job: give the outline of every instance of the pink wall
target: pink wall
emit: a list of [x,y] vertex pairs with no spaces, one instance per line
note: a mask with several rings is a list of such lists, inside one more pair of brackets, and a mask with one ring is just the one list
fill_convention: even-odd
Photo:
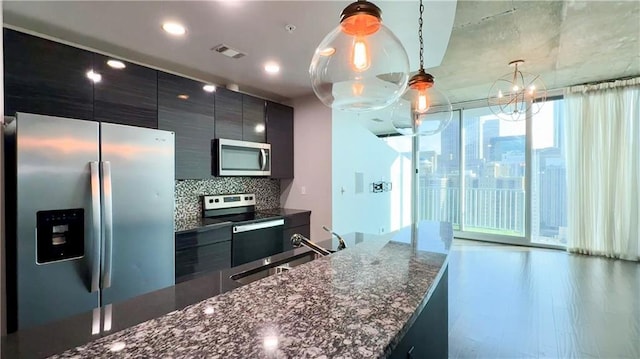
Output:
[[318,100],[314,94],[302,97],[294,99],[291,103],[294,109],[294,180],[281,180],[281,206],[286,208],[311,210],[311,239],[317,241],[328,238],[328,234],[322,230],[322,225],[332,226],[332,144],[331,140],[332,132],[332,111]]

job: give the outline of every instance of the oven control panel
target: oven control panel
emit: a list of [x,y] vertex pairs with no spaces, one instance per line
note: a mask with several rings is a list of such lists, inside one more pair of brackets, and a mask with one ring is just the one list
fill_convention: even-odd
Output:
[[256,203],[255,194],[246,194],[238,194],[216,195],[206,195],[202,197],[204,210],[220,209],[240,207],[251,206],[255,206]]

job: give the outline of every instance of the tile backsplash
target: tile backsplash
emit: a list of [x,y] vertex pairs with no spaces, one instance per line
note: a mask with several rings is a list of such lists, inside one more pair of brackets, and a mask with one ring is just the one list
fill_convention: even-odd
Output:
[[220,177],[206,180],[179,180],[175,181],[175,221],[182,220],[200,218],[202,215],[202,208],[200,196],[205,195],[228,194],[233,193],[255,193],[256,197],[256,209],[276,208],[280,206],[280,181],[276,179],[253,177]]

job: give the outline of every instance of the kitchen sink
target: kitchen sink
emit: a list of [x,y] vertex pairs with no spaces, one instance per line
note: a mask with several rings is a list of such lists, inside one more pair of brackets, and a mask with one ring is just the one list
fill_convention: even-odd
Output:
[[306,252],[300,254],[265,264],[259,267],[235,274],[230,277],[233,280],[243,285],[265,278],[269,276],[285,272],[295,267],[313,260],[319,257],[319,255],[313,252]]

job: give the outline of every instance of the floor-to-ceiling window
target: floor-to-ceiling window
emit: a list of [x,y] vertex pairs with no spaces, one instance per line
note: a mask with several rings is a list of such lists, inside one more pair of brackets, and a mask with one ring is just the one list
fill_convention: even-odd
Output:
[[[460,111],[454,111],[452,119],[446,129],[440,133],[432,135],[420,135],[419,164],[419,190],[418,194],[419,208],[419,218],[424,219],[451,222],[455,230],[460,230],[461,213],[460,200],[461,196],[460,167]],[[389,136],[382,139],[407,159],[406,164],[407,180],[410,175],[409,161],[411,157],[411,136]]]
[[463,127],[462,131],[464,155],[462,159],[464,163],[464,231],[523,237],[525,234],[525,203],[526,129],[525,122],[500,121],[488,108],[478,108],[463,111]]
[[566,196],[567,196],[564,136],[563,99],[546,102],[539,113],[532,117],[531,136],[532,141],[531,156],[531,241],[535,243],[557,245],[566,245],[566,236],[567,215]]
[[[566,190],[564,149],[563,99],[556,99],[545,102],[540,112],[532,116],[529,127],[525,121],[513,122],[499,120],[486,106],[455,111],[448,127],[438,134],[420,137],[419,165],[419,218],[452,222],[458,237],[524,244],[565,246],[566,208]],[[396,136],[383,139],[408,159],[411,155],[411,136]],[[408,177],[411,169],[406,168]]]
[[460,229],[461,220],[460,201],[461,189],[460,176],[460,158],[459,143],[460,111],[455,111],[452,119],[448,126],[440,133],[433,135],[424,135],[420,137],[421,150],[420,155],[419,187],[418,189],[420,218],[434,220],[451,222],[456,230]]

